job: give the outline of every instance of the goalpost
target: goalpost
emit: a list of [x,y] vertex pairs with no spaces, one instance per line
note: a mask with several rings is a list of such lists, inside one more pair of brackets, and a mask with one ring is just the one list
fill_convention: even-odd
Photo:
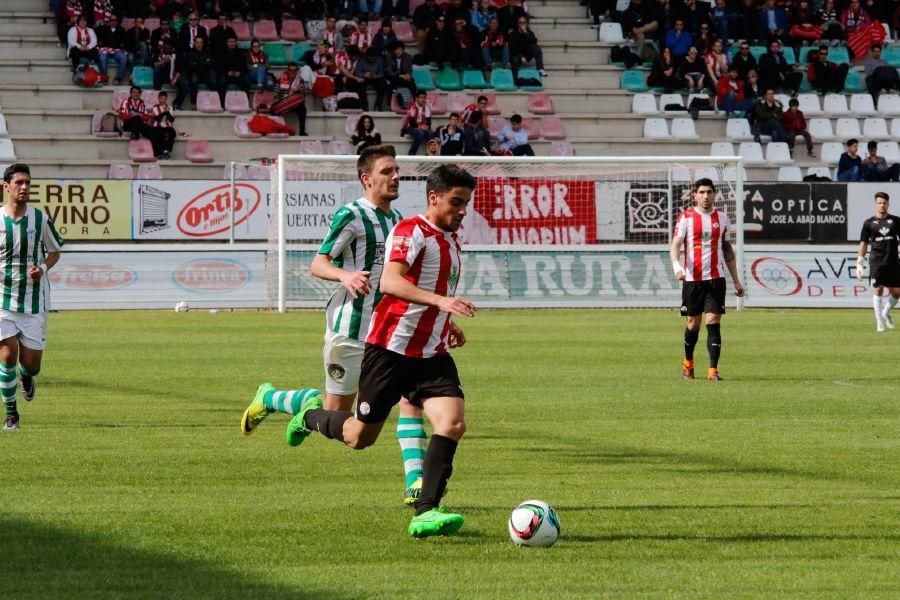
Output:
[[[460,233],[466,251],[460,293],[482,307],[677,307],[680,302],[680,283],[674,279],[668,254],[676,219],[692,202],[690,187],[699,178],[711,178],[717,189],[716,208],[727,213],[733,225],[729,235],[736,252],[739,274],[744,278],[743,194],[744,172],[740,157],[451,157],[397,156],[401,174],[400,197],[391,204],[406,218],[425,211],[425,178],[440,163],[453,163],[470,171],[478,182]],[[283,312],[288,308],[322,307],[336,286],[311,276],[308,268],[337,208],[364,196],[356,171],[356,156],[304,155],[280,155],[271,172],[269,251],[267,261],[267,286],[270,305]],[[739,299],[731,305],[741,309]]]

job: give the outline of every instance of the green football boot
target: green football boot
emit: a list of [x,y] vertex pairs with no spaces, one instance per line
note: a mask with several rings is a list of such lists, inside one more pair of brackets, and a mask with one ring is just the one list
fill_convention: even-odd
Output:
[[244,435],[249,436],[255,429],[271,412],[265,408],[264,399],[266,393],[276,390],[271,383],[263,383],[259,387],[253,400],[243,414],[241,422],[241,429]]
[[442,506],[413,517],[408,527],[408,532],[411,537],[419,539],[432,536],[442,536],[451,535],[460,530],[464,523],[464,517],[459,514],[445,512],[445,508]]
[[295,415],[288,425],[286,432],[286,440],[289,445],[294,447],[301,444],[311,432],[306,426],[304,419],[307,412],[316,409],[321,409],[323,405],[322,397],[317,394],[306,399],[297,415]]

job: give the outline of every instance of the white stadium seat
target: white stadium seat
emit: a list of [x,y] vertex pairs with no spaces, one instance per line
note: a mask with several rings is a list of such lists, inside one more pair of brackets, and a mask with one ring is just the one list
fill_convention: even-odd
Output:
[[12,140],[8,138],[0,138],[0,161],[14,162],[16,158],[14,147]]
[[691,140],[700,139],[696,132],[693,119],[689,118],[676,118],[672,120],[672,137],[678,140]]
[[799,167],[787,166],[783,166],[779,168],[778,177],[778,182],[801,182],[803,178],[801,169]]
[[784,142],[770,142],[766,148],[766,161],[775,165],[792,164],[794,159],[791,157],[788,144]]
[[886,140],[890,139],[890,135],[888,129],[885,119],[876,117],[876,118],[869,117],[865,119],[863,123],[863,136],[870,140]]
[[621,44],[626,41],[624,37],[621,24],[616,22],[605,22],[600,25],[599,34],[599,41],[606,44]]
[[832,117],[848,115],[850,114],[846,98],[843,94],[826,94],[823,103],[823,110],[825,114]]
[[814,118],[808,120],[808,130],[814,141],[828,141],[836,139],[832,128],[831,120],[827,118]]
[[900,116],[900,95],[896,94],[883,94],[879,97],[878,106],[878,113],[884,117],[889,117]]
[[632,105],[632,113],[640,115],[651,115],[658,114],[658,111],[654,94],[650,93],[638,93],[633,96]]
[[726,135],[729,140],[737,141],[752,140],[753,137],[749,122],[746,118],[734,118],[727,120],[726,129]]
[[821,155],[822,161],[829,166],[833,166],[838,164],[840,156],[844,151],[844,145],[839,142],[825,142],[822,146]]
[[[709,101],[711,105],[715,105],[715,97],[710,98],[709,94],[705,93],[693,93],[689,95],[687,101],[687,106],[689,107],[692,101],[696,98],[705,99]],[[705,115],[712,115],[716,114],[716,110],[701,110],[698,114]]]
[[738,153],[743,159],[744,164],[749,165],[762,165],[766,164],[766,160],[764,159],[761,144],[754,142],[741,142],[739,148]]
[[877,114],[873,100],[871,95],[867,93],[858,93],[851,96],[849,108],[851,114],[858,116],[869,116]]
[[857,138],[861,137],[861,132],[858,120],[854,118],[841,118],[837,120],[836,127],[836,134],[837,138],[845,141],[853,138]]
[[775,100],[781,103],[784,111],[787,111],[789,106],[790,96],[787,94],[779,93],[775,93]]
[[880,141],[878,144],[878,154],[883,157],[889,162],[897,162],[900,158],[900,146],[897,142],[891,141]]
[[648,139],[670,139],[670,136],[666,119],[660,118],[647,118],[644,123],[644,137]]
[[831,179],[833,178],[833,176],[830,168],[826,167],[809,167],[807,170],[807,175],[817,175],[827,177]]
[[684,110],[678,111],[666,111],[665,107],[671,104],[676,104],[684,108],[684,100],[681,94],[661,94],[659,100],[659,111],[668,114],[683,114]]
[[817,116],[822,115],[823,113],[818,95],[814,93],[802,93],[797,96],[799,104],[799,110],[803,112],[806,117]]
[[710,156],[735,156],[734,147],[730,142],[712,142],[710,148]]

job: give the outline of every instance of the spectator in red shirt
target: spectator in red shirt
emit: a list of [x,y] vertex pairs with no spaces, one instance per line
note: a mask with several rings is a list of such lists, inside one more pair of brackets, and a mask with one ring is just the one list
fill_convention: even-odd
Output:
[[86,16],[82,14],[78,17],[76,25],[69,29],[67,38],[68,44],[68,56],[72,62],[72,71],[76,70],[81,59],[86,59],[99,62],[98,41],[97,36],[94,30],[88,27]]
[[408,135],[412,137],[413,141],[410,148],[409,155],[416,155],[421,144],[425,141],[434,137],[434,133],[431,129],[431,107],[426,103],[427,95],[425,91],[418,91],[415,102],[409,106],[401,131],[401,135]]
[[155,156],[160,159],[170,159],[176,136],[176,132],[173,125],[175,118],[168,104],[168,92],[160,91],[158,95],[158,104],[150,110],[147,128],[147,132],[153,146]]
[[811,137],[807,129],[807,122],[803,113],[799,109],[799,102],[796,98],[792,98],[789,102],[789,107],[787,111],[783,113],[782,125],[785,131],[788,144],[792,155],[796,137],[801,135],[804,139],[806,144],[808,158],[814,158],[813,145]]
[[133,85],[130,89],[130,94],[128,98],[124,99],[119,108],[119,116],[123,122],[123,130],[129,132],[132,140],[136,140],[142,135],[147,135],[147,127],[146,123],[149,118],[144,101],[141,98],[142,88]]
[[744,93],[744,84],[738,77],[738,71],[736,67],[730,67],[727,74],[719,79],[716,87],[718,107],[726,112],[726,116],[730,117],[733,112],[738,111],[748,112],[752,102],[745,100]]
[[481,45],[482,58],[485,70],[495,61],[507,66],[510,62],[510,54],[508,45],[504,34],[500,29],[499,20],[495,17],[490,19],[488,28],[484,34],[484,39]]
[[462,110],[461,118],[463,125],[473,125],[472,116],[477,110],[482,115],[487,116],[487,109],[489,101],[486,95],[479,95],[476,102],[468,105]]

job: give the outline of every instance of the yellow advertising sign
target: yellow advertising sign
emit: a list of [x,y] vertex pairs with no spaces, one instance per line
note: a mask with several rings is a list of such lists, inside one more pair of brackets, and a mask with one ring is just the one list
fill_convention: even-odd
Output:
[[29,198],[29,202],[44,210],[54,222],[57,230],[65,240],[131,240],[131,182],[115,180],[67,180],[33,179]]

